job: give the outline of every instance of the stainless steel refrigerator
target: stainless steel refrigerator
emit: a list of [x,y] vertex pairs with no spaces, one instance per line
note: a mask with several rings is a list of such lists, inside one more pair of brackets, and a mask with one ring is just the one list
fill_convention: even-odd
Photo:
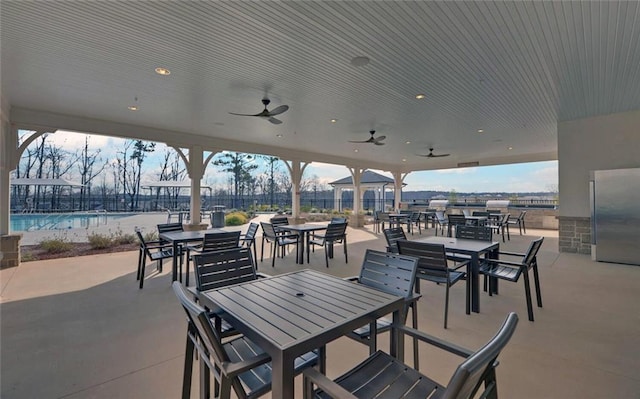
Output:
[[640,265],[640,168],[633,169],[601,170],[592,172],[590,187],[591,195],[592,251],[592,258],[598,261]]

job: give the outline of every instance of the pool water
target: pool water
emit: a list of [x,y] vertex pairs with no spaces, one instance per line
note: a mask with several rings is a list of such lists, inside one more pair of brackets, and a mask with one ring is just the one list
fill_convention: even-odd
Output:
[[133,216],[129,214],[88,213],[87,213],[58,213],[54,214],[12,214],[10,220],[10,228],[12,232],[42,230],[60,230],[67,229],[96,227],[105,225],[110,221],[122,218],[128,216]]

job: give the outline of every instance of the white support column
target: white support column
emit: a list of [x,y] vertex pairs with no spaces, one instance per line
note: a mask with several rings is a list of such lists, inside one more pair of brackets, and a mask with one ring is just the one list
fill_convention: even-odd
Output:
[[374,211],[380,211],[380,200],[381,196],[380,193],[381,189],[380,187],[376,187],[374,190]]
[[311,162],[307,162],[303,163],[300,161],[291,160],[293,161],[286,161],[284,162],[290,172],[292,184],[292,218],[299,218],[300,214],[300,186],[303,173],[306,168]]
[[212,152],[207,158],[206,160],[203,160],[203,150],[201,146],[193,146],[188,149],[188,156],[179,148],[173,147],[184,161],[191,184],[190,211],[190,224],[195,229],[201,226],[201,181],[208,163],[217,152]]
[[396,210],[400,210],[400,203],[402,199],[402,193],[403,181],[410,172],[404,173],[397,171],[392,173],[394,180],[394,206]]
[[7,112],[6,114],[4,108],[0,113],[0,235],[5,235],[9,234],[10,220],[10,173],[16,166],[17,153],[18,149],[17,140],[17,131],[11,128]]

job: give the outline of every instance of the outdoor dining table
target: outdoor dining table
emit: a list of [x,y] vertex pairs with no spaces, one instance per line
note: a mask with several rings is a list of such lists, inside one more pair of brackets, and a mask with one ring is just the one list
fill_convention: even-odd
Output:
[[448,237],[434,236],[419,238],[413,241],[444,245],[445,249],[448,253],[453,253],[467,255],[471,258],[467,266],[467,289],[469,293],[470,303],[466,302],[466,314],[470,314],[470,310],[476,313],[480,312],[479,266],[480,257],[484,255],[490,258],[497,258],[499,250],[499,242],[495,241],[487,241],[468,239],[460,239]]
[[178,269],[177,265],[180,245],[185,243],[202,241],[205,235],[205,234],[218,233],[225,233],[226,231],[222,229],[209,229],[207,230],[181,231],[173,231],[161,233],[159,236],[160,239],[172,243],[173,251],[172,274],[172,281],[176,281],[178,278]]
[[295,232],[299,234],[298,247],[297,245],[296,263],[300,264],[304,264],[304,257],[305,249],[306,247],[307,263],[309,263],[310,253],[310,247],[309,243],[310,239],[310,233],[327,229],[327,224],[294,224],[292,225],[279,225],[277,230],[284,231]]
[[[223,317],[241,333],[261,347],[272,358],[272,398],[294,399],[294,358],[312,350],[320,349],[320,371],[325,372],[324,346],[328,343],[363,325],[374,322],[377,318],[393,312],[393,320],[396,325],[401,322],[400,314],[404,305],[404,298],[388,294],[379,290],[316,271],[307,269],[268,278],[259,279],[224,288],[199,293],[199,299],[204,306],[222,311]],[[391,355],[399,355],[401,350],[398,346],[400,334],[393,328],[390,335]]]

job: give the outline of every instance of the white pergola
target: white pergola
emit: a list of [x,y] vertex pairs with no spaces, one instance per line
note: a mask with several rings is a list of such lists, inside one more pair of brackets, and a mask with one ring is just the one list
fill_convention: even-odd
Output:
[[[394,179],[388,177],[372,171],[365,170],[362,174],[360,182],[359,199],[354,196],[354,202],[358,201],[358,202],[362,203],[365,192],[370,190],[374,192],[375,210],[383,210],[383,201],[385,198],[385,193],[388,186],[394,187]],[[334,189],[334,203],[338,205],[339,212],[343,209],[342,198],[342,194],[344,190],[353,190],[355,193],[355,189],[352,176],[348,176],[329,183]]]

